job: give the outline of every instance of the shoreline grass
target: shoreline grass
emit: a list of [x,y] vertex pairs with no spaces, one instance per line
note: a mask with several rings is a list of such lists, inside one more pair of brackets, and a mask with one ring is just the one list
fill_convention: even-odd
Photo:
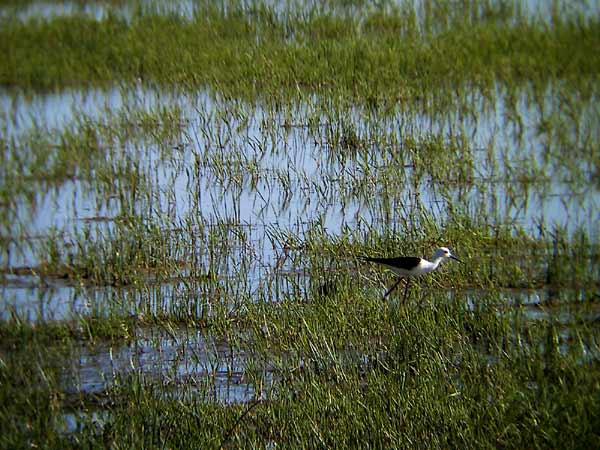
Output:
[[[226,95],[238,97],[287,96],[297,91],[325,93],[333,87],[345,96],[374,101],[411,101],[427,95],[427,91],[451,92],[467,83],[489,89],[493,83],[546,85],[549,81],[594,80],[600,71],[600,59],[597,54],[600,23],[596,18],[563,20],[557,15],[550,24],[520,22],[513,24],[494,15],[489,17],[485,8],[474,17],[459,20],[455,15],[448,28],[438,32],[422,31],[400,12],[370,13],[361,21],[348,17],[321,16],[280,20],[268,9],[259,9],[256,14],[233,10],[228,13],[209,8],[189,21],[176,17],[146,16],[136,17],[129,23],[112,15],[99,22],[84,17],[56,18],[49,21],[30,20],[26,23],[4,23],[0,30],[0,52],[4,62],[0,69],[0,84],[38,89],[111,83],[116,79],[128,83],[138,80],[198,88],[211,86]],[[429,11],[423,22],[438,20],[436,11],[445,8],[441,2]]]

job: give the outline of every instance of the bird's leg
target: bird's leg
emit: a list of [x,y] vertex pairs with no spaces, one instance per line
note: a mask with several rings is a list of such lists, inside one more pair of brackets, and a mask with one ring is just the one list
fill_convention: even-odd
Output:
[[396,283],[385,293],[383,298],[385,299],[399,284],[403,279],[401,276]]
[[410,282],[410,278],[407,278],[407,282],[406,282],[404,295],[403,302],[404,304],[406,301],[406,300],[408,292],[408,287]]

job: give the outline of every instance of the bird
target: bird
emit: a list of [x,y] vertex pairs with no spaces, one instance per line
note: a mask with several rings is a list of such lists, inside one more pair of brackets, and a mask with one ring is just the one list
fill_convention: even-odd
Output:
[[453,255],[447,247],[440,247],[435,252],[431,260],[428,260],[420,257],[408,256],[403,256],[387,258],[362,256],[361,259],[365,261],[380,264],[385,266],[400,276],[398,280],[384,295],[384,299],[396,288],[403,279],[407,280],[405,288],[404,301],[406,300],[408,286],[411,278],[435,271],[440,265],[444,261],[448,259],[452,259],[462,263],[460,259]]

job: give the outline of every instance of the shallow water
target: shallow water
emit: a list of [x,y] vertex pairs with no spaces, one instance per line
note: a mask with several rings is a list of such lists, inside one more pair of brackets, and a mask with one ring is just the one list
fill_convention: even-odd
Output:
[[[251,103],[227,99],[209,91],[189,92],[139,83],[104,89],[67,89],[43,95],[8,89],[0,90],[0,126],[4,156],[16,173],[0,173],[0,321],[37,324],[66,322],[83,328],[87,318],[119,317],[135,323],[165,323],[136,329],[133,339],[102,342],[75,337],[56,343],[61,349],[58,386],[64,413],[57,417],[57,428],[67,434],[91,424],[101,430],[112,408],[104,403],[137,382],[150,387],[148,395],[232,405],[267,399],[275,392],[279,373],[275,366],[288,355],[253,355],[245,333],[236,330],[231,341],[211,334],[222,317],[245,320],[249,303],[326,302],[339,276],[359,280],[369,289],[379,289],[379,277],[351,258],[332,256],[319,260],[318,279],[312,279],[315,250],[304,247],[314,234],[333,240],[350,230],[354,238],[372,231],[409,240],[407,233],[418,229],[421,210],[444,224],[455,210],[494,225],[516,224],[532,239],[564,228],[567,238],[582,230],[592,243],[599,241],[600,189],[594,167],[600,134],[600,113],[596,96],[574,104],[564,101],[570,90],[558,82],[536,97],[528,87],[512,94],[499,87],[492,93],[472,92],[457,95],[454,104],[437,109],[434,98],[415,105],[396,104],[387,112],[360,106],[342,106],[327,98],[310,97],[281,106],[264,99]],[[447,289],[447,297],[436,295],[436,301],[466,302],[466,315],[488,307],[499,317],[510,317],[516,326],[507,333],[508,345],[539,346],[520,335],[525,327],[557,330],[559,352],[571,355],[573,346],[580,349],[578,362],[600,361],[596,335],[600,316],[598,285],[583,288],[467,290]],[[169,266],[139,265],[134,276],[96,281],[89,273],[73,274],[79,256],[95,255],[91,242],[116,254],[133,241],[158,260],[168,253]],[[101,20],[111,13],[129,20],[138,12],[127,6],[36,2],[7,14],[23,20],[81,14]],[[363,354],[349,345],[325,356],[294,355],[293,371],[329,363],[364,373],[388,358],[388,349]],[[536,270],[548,272],[548,262],[533,253],[501,256],[515,259],[523,277],[509,285],[524,286]],[[149,2],[143,7],[190,18],[199,10],[199,2],[184,1],[167,4]],[[436,309],[433,292],[423,287],[410,299],[411,307]],[[547,2],[524,2],[525,15],[552,16]],[[60,173],[61,146],[73,140],[66,159],[83,160],[67,173]],[[42,276],[54,249],[55,243],[65,272]],[[472,255],[471,263],[492,267],[498,254]],[[51,155],[43,161],[48,172],[33,170],[38,156]],[[361,6],[349,6],[333,11],[361,15]],[[484,347],[481,357],[492,365],[499,359]],[[386,308],[406,307],[393,295]],[[197,324],[198,328],[172,328],[183,323]],[[318,2],[300,2],[310,8],[322,8]],[[95,158],[86,168],[85,150]],[[572,8],[599,9],[581,2]],[[452,242],[453,249],[461,256],[460,242]],[[109,258],[99,251],[95,264]],[[285,15],[284,1],[276,11]],[[415,1],[417,12],[424,3]]]
[[[157,329],[146,329],[132,342],[124,344],[108,344],[82,345],[74,349],[70,358],[63,362],[63,389],[68,396],[75,396],[101,393],[127,380],[129,374],[144,374],[146,380],[166,386],[166,392],[175,395],[183,395],[180,386],[185,385],[186,391],[210,400],[225,403],[245,402],[264,394],[256,391],[244,374],[247,366],[247,356],[243,350],[233,348],[225,341],[216,339],[202,331],[175,329],[170,333]],[[267,374],[266,379],[272,380],[271,374]]]
[[83,3],[70,1],[53,2],[49,1],[33,1],[23,5],[4,7],[0,9],[0,18],[10,18],[22,21],[35,20],[50,20],[61,17],[82,16],[99,21],[107,19],[109,14],[130,22],[139,11],[167,15],[175,15],[185,18],[192,18],[198,9],[198,5],[193,0],[181,0],[166,2],[162,2],[154,0],[143,0],[139,2],[117,2],[113,5],[109,2],[93,1]]
[[[168,212],[174,220],[181,219],[202,204],[207,221],[226,220],[250,224],[268,224],[277,222],[283,225],[323,220],[325,227],[335,232],[346,223],[355,223],[359,218],[370,222],[379,220],[377,203],[365,185],[378,191],[377,179],[393,169],[397,155],[406,161],[403,173],[398,173],[399,182],[411,184],[393,195],[403,202],[411,202],[411,191],[416,183],[427,209],[445,210],[443,194],[448,191],[458,201],[486,206],[501,218],[513,217],[531,229],[541,221],[547,225],[555,223],[572,227],[588,226],[597,220],[598,190],[594,185],[573,186],[568,172],[561,173],[561,167],[542,162],[548,158],[547,137],[536,131],[543,119],[538,108],[527,101],[525,92],[517,105],[518,123],[508,119],[504,97],[500,93],[491,105],[482,97],[476,100],[476,116],[442,115],[438,118],[403,110],[388,118],[369,117],[367,112],[358,110],[343,118],[340,125],[317,104],[297,105],[289,117],[255,106],[229,104],[202,93],[197,95],[163,92],[136,87],[132,90],[117,89],[84,93],[74,91],[31,99],[7,91],[0,98],[0,107],[4,110],[6,135],[20,141],[36,123],[38,131],[56,134],[82,122],[99,120],[103,127],[115,127],[111,122],[116,117],[128,122],[165,106],[181,110],[181,129],[170,141],[156,142],[152,130],[139,129],[129,138],[106,144],[124,146],[112,156],[136,158],[139,167],[147,174],[158,201],[157,212]],[[99,197],[93,186],[76,178],[47,193],[40,193],[37,205],[19,222],[33,234],[51,226],[60,228],[69,222],[108,218],[119,211],[120,204],[109,205],[112,199]],[[457,179],[454,172],[431,172],[403,151],[405,135],[424,139],[439,135],[445,140],[466,139],[473,161],[466,166],[466,180]],[[592,108],[582,112],[581,135],[598,140],[597,112]],[[339,153],[348,128],[359,140],[357,149],[348,148],[348,158]],[[525,154],[540,168],[527,179],[518,166]],[[556,106],[549,100],[543,117],[554,114]],[[311,117],[318,121],[316,128],[308,122]],[[55,210],[70,206],[72,211]],[[515,131],[522,124],[524,132]],[[288,127],[290,122],[301,126]]]
[[[592,240],[597,239],[600,210],[599,186],[570,179],[571,167],[561,167],[549,135],[537,131],[544,117],[563,117],[550,86],[540,106],[524,91],[516,102],[508,100],[500,89],[489,98],[475,92],[469,96],[472,114],[417,111],[400,107],[392,115],[381,116],[357,107],[347,111],[316,98],[278,112],[261,103],[252,105],[225,100],[211,94],[160,90],[139,86],[106,90],[72,91],[30,97],[6,89],[0,96],[0,123],[14,144],[14,152],[36,132],[52,137],[90,124],[97,129],[110,160],[109,173],[132,166],[143,183],[128,178],[106,182],[76,175],[47,188],[41,179],[34,198],[16,197],[4,212],[14,219],[1,225],[6,244],[0,258],[3,269],[3,318],[13,313],[34,320],[59,320],[104,309],[105,295],[100,288],[92,296],[67,281],[18,276],[28,269],[36,270],[45,256],[45,242],[53,235],[66,255],[76,252],[83,233],[94,239],[106,239],[115,234],[121,217],[132,213],[153,221],[160,219],[171,231],[180,268],[171,275],[178,278],[207,273],[214,264],[215,252],[220,253],[218,278],[233,297],[241,293],[252,298],[296,288],[277,272],[284,270],[302,277],[310,269],[301,263],[303,238],[317,228],[334,237],[345,229],[395,231],[422,208],[442,222],[448,219],[448,211],[455,207],[481,214],[492,224],[517,224],[536,237],[541,229],[585,230]],[[582,106],[580,121],[576,125],[565,116],[567,135],[575,140],[598,140],[598,112],[591,102]],[[423,140],[424,152],[432,136],[466,154],[432,165],[421,163],[437,155],[421,155],[412,148],[411,139]],[[154,298],[175,298],[171,293],[181,288],[175,283],[166,282],[154,289]],[[129,313],[137,314],[148,293],[142,293],[139,301],[127,301]],[[174,122],[168,117],[148,119],[154,112],[176,110]],[[520,171],[525,154],[537,169],[524,173]],[[285,246],[295,241],[295,247],[279,268]],[[198,240],[190,249],[189,238]]]
[[[62,371],[61,388],[64,393],[66,404],[73,404],[73,410],[58,417],[56,427],[62,433],[70,434],[90,425],[101,431],[110,418],[109,407],[101,400],[125,383],[131,383],[133,379],[142,378],[146,384],[160,386],[155,391],[157,395],[179,398],[193,397],[197,400],[227,404],[245,403],[263,399],[274,383],[274,374],[267,369],[261,376],[261,386],[255,386],[253,377],[248,375],[248,355],[240,348],[204,332],[190,329],[173,329],[169,332],[156,328],[146,328],[139,331],[135,339],[128,343],[110,344],[106,343],[82,344],[72,349],[68,357],[61,361]],[[83,403],[89,405],[84,409],[78,409]]]

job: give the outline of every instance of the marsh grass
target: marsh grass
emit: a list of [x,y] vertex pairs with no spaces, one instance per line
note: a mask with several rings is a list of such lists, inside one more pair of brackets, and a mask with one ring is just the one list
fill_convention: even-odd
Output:
[[[476,310],[468,310],[463,302],[448,302],[434,295],[430,306],[418,308],[382,303],[379,297],[348,288],[320,303],[287,302],[276,307],[259,306],[250,314],[265,315],[266,321],[253,320],[252,324],[268,323],[268,331],[257,326],[246,341],[258,361],[273,361],[278,382],[258,404],[227,406],[203,402],[172,400],[160,383],[139,373],[123,379],[107,396],[107,414],[101,427],[82,428],[66,439],[71,443],[108,443],[115,446],[173,446],[192,447],[199,442],[211,447],[226,446],[276,445],[308,447],[334,445],[351,446],[358,441],[374,447],[427,444],[439,447],[459,445],[482,447],[563,446],[565,435],[573,442],[595,444],[598,438],[594,428],[600,413],[591,392],[597,391],[597,360],[581,360],[581,345],[565,343],[555,323],[535,323],[510,314],[497,314],[498,297],[483,297]],[[45,422],[37,420],[28,435],[34,442]],[[45,399],[39,414],[47,419],[55,414]],[[585,332],[575,331],[584,340]],[[37,369],[20,367],[24,371]]]
[[[597,346],[598,328],[590,321],[570,323],[568,337],[563,332],[564,326],[552,321],[536,322],[526,318],[520,309],[505,310],[504,298],[491,294],[480,297],[473,308],[459,295],[452,300],[437,291],[414,291],[408,304],[381,301],[380,293],[350,277],[343,277],[334,293],[302,302],[292,298],[274,305],[262,302],[247,305],[246,317],[240,322],[213,322],[212,328],[235,337],[245,328],[244,337],[233,339],[252,356],[247,364],[248,378],[259,393],[263,389],[266,371],[272,371],[276,381],[259,404],[246,414],[251,405],[229,406],[196,401],[174,400],[159,380],[134,372],[103,393],[104,418],[101,426],[82,427],[68,437],[52,432],[45,442],[54,445],[107,442],[116,446],[159,446],[164,444],[191,447],[199,442],[216,448],[227,438],[228,445],[265,445],[272,442],[285,446],[351,445],[363,441],[375,447],[409,445],[426,441],[436,446],[458,445],[483,447],[561,446],[565,435],[574,442],[594,444],[598,438],[595,427],[600,413],[591,392],[597,392],[598,358],[585,356]],[[3,408],[6,444],[27,441],[37,442],[65,405],[73,402],[60,396],[53,361],[60,360],[60,355],[38,353],[56,340],[69,343],[75,336],[62,328],[52,333],[45,324],[35,329],[9,327],[3,338],[2,368],[5,386],[20,384],[19,396]],[[96,335],[118,341],[125,335],[106,333],[106,321],[99,321]],[[37,365],[26,365],[21,352],[33,352],[39,360]],[[93,402],[84,398],[75,411],[91,411]],[[34,416],[24,410],[33,400],[38,408]],[[172,318],[158,326],[168,328]],[[41,384],[35,381],[41,376],[47,381]]]
[[362,21],[348,15],[310,15],[279,18],[268,7],[256,8],[251,15],[240,6],[233,5],[225,11],[206,5],[189,20],[174,16],[139,15],[129,23],[112,15],[99,22],[84,17],[58,18],[51,21],[31,20],[25,23],[5,23],[0,34],[0,54],[5,55],[0,78],[3,84],[44,88],[85,83],[105,83],[114,79],[130,81],[140,78],[192,86],[210,86],[234,96],[254,96],[262,92],[276,95],[283,90],[288,95],[298,89],[321,92],[331,86],[343,93],[379,103],[383,97],[416,99],[431,89],[454,89],[466,80],[485,86],[498,79],[508,83],[544,83],[557,79],[584,79],[598,73],[597,42],[597,21],[593,18],[583,21],[557,15],[552,18],[552,25],[520,19],[507,8],[500,14],[489,10],[496,6],[478,7],[475,2],[464,2],[471,15],[448,14],[447,2],[433,2],[416,24],[415,14],[404,15],[402,10],[368,11]]
[[[594,448],[599,446],[598,276],[600,261],[597,225],[566,226],[541,220],[533,226],[516,223],[532,194],[550,191],[557,179],[573,191],[594,185],[598,164],[598,17],[564,13],[556,2],[550,19],[527,16],[516,2],[435,2],[370,5],[333,1],[322,5],[198,4],[193,16],[136,12],[129,20],[112,13],[98,21],[78,16],[3,22],[0,28],[0,83],[40,93],[53,88],[134,85],[142,98],[92,116],[74,109],[74,120],[52,129],[36,120],[22,130],[10,113],[1,117],[0,206],[2,213],[2,283],[27,273],[41,286],[57,278],[69,286],[114,288],[91,312],[62,321],[28,322],[16,312],[0,324],[0,446],[153,448],[326,447]],[[77,346],[136,343],[144,326],[175,336],[177,326],[198,329],[220,336],[234,351],[244,351],[242,382],[248,385],[247,403],[228,405],[213,400],[214,375],[177,379],[179,355],[165,375],[137,370],[118,372],[97,396],[78,391],[75,398],[64,391],[62,364]],[[16,212],[41,205],[47,189],[61,190],[71,182],[97,194],[95,211],[116,199],[106,219],[43,229],[41,242],[31,243],[29,223]],[[381,292],[393,277],[358,260],[359,255],[430,255],[439,245],[449,245],[465,263],[446,266],[413,284],[406,304],[396,294],[384,303]],[[546,303],[522,304],[510,289],[552,289]],[[82,415],[74,432],[61,434],[66,412]],[[190,97],[151,96],[144,89],[168,92],[174,84]],[[354,219],[331,225],[327,217],[356,208]],[[254,219],[248,223],[241,209],[249,194],[253,201]],[[15,268],[10,262],[29,255],[32,265]],[[505,194],[507,206],[499,205],[495,190]],[[207,365],[220,366],[216,349]],[[145,108],[145,96],[156,101]]]
[[4,176],[0,185],[0,197],[5,215],[5,228],[15,234],[19,231],[14,229],[20,210],[35,209],[44,202],[45,196],[39,196],[40,187],[44,192],[60,194],[62,188],[94,185],[98,201],[109,202],[111,197],[118,197],[121,215],[127,216],[135,212],[139,202],[151,203],[152,188],[147,167],[151,160],[146,149],[141,149],[144,139],[162,143],[161,147],[152,149],[159,155],[181,129],[180,111],[176,108],[170,109],[159,107],[151,112],[140,110],[124,110],[118,113],[109,113],[101,119],[95,119],[84,114],[80,115],[71,123],[58,129],[50,129],[34,122],[32,127],[6,141],[2,156]]

